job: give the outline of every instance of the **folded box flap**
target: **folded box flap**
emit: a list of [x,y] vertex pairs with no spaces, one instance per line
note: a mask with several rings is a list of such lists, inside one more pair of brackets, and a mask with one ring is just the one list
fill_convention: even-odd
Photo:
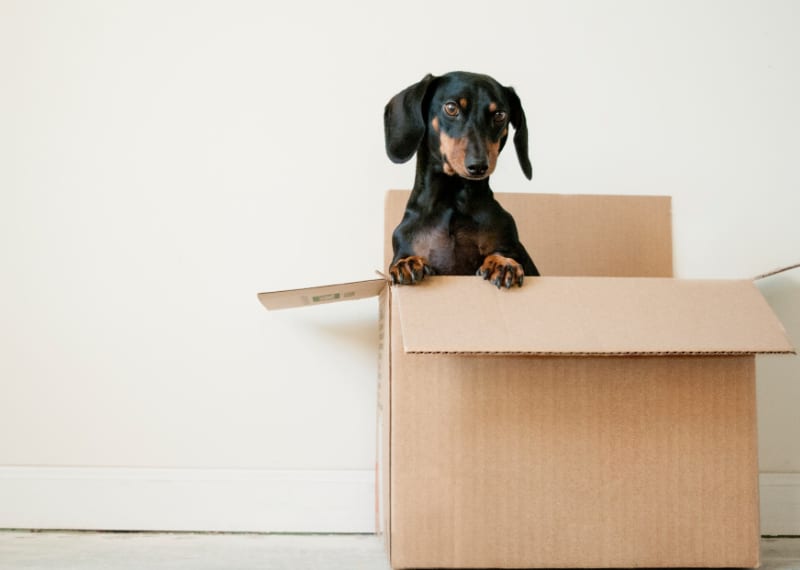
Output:
[[741,280],[683,280],[667,278],[542,277],[526,279],[523,287],[500,291],[478,277],[433,277],[418,285],[393,287],[393,294],[397,296],[405,351],[413,353],[476,353],[562,355],[621,355],[793,353],[793,349],[780,322],[752,282]]
[[382,278],[369,280],[281,291],[259,293],[258,297],[265,309],[274,310],[321,304],[341,301],[354,300],[377,296],[386,285],[386,281]]

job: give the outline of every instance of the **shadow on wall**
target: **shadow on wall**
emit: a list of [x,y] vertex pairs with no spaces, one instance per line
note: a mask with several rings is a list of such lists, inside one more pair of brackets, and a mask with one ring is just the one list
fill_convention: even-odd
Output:
[[375,297],[361,300],[312,306],[270,313],[271,318],[279,321],[285,336],[294,338],[299,345],[311,341],[322,344],[332,351],[337,351],[359,359],[370,360],[377,359],[379,338],[378,313],[378,303]]
[[796,268],[790,271],[763,278],[755,282],[757,286],[784,326],[789,337],[796,349],[800,346],[800,268]]
[[[760,468],[762,472],[786,473],[791,472],[800,472],[800,444],[795,435],[800,427],[800,417],[797,413],[797,403],[800,399],[800,355],[762,355],[757,357],[757,376]],[[784,326],[787,334],[796,350],[800,350],[800,268],[794,270],[757,280],[757,286]]]

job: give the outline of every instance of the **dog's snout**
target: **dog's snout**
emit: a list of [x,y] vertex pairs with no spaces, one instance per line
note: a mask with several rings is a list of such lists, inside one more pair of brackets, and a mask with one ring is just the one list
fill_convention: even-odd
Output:
[[487,161],[483,160],[478,160],[465,164],[466,169],[470,176],[483,176],[488,170],[489,166]]
[[493,165],[490,161],[488,141],[483,138],[478,130],[473,127],[474,131],[465,137],[468,142],[466,146],[463,164],[463,168],[466,172],[467,176],[474,178],[482,178],[490,174],[490,169],[493,169]]

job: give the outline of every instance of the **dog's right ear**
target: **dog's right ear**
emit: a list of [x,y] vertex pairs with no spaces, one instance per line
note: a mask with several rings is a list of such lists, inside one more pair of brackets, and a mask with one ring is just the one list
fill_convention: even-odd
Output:
[[429,73],[419,82],[410,86],[393,97],[385,107],[384,116],[385,142],[387,155],[394,163],[402,163],[408,161],[414,154],[422,141],[425,131],[425,123],[423,111],[423,101],[431,83],[436,78]]

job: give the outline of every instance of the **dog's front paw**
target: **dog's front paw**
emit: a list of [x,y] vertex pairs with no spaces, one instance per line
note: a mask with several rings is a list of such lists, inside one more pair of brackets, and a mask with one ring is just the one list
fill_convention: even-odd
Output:
[[413,285],[423,280],[425,275],[429,275],[433,274],[433,270],[424,257],[418,256],[410,256],[400,259],[390,267],[389,272],[392,284],[407,285]]
[[514,283],[521,287],[523,283],[524,273],[522,265],[513,259],[497,254],[493,254],[486,257],[481,267],[477,270],[476,275],[480,276],[489,281],[499,288],[503,287],[510,288]]

